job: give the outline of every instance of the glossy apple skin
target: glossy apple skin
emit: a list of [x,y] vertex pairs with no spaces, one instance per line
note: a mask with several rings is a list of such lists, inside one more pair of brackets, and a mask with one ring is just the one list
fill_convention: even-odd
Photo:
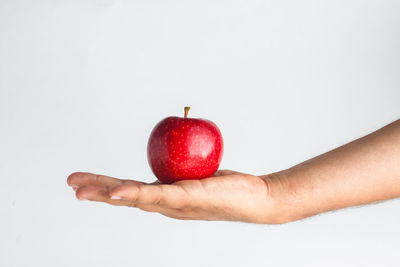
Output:
[[174,117],[167,117],[158,123],[152,131],[148,141],[147,152],[148,161],[153,172],[158,179],[163,183],[172,183],[179,180],[200,179],[212,176],[217,170],[222,159],[223,151],[223,139],[220,131],[214,123],[208,120],[202,119]]

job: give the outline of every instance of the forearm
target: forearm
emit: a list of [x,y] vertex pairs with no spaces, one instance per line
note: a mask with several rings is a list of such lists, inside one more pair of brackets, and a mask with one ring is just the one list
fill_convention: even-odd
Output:
[[276,174],[265,177],[270,187],[270,196],[276,204],[281,222],[296,220],[317,214],[322,212],[394,198],[400,197],[400,119],[373,133],[326,153]]

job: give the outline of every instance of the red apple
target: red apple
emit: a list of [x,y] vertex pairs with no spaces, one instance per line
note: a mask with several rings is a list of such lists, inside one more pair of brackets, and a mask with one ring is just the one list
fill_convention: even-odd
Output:
[[181,180],[192,179],[199,179],[212,176],[217,170],[221,161],[223,152],[223,139],[220,131],[214,123],[206,119],[186,118],[190,107],[185,107],[185,117],[168,117],[159,122],[152,131],[148,142],[147,151],[148,160],[151,168],[156,177],[163,183],[170,183]]

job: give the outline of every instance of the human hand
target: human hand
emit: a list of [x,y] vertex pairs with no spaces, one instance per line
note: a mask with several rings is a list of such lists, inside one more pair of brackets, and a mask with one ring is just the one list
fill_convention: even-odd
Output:
[[184,180],[169,184],[161,184],[157,182],[149,184],[132,180],[124,180],[96,174],[80,172],[74,173],[69,176],[67,182],[76,192],[76,197],[81,200],[88,200],[108,203],[112,205],[134,207],[150,212],[156,212],[172,218],[187,220],[223,220],[259,223],[277,223],[275,204],[270,194],[269,179],[228,170],[219,170],[213,177],[197,180]]
[[290,222],[328,211],[400,197],[400,148],[400,119],[373,133],[285,170],[260,177],[227,170],[218,171],[214,177],[197,180],[184,180],[169,184],[152,183],[148,184],[131,180],[122,180],[105,176],[86,173],[74,173],[69,176],[67,183],[75,189],[77,198],[110,203],[108,204],[136,207],[146,211],[157,212],[173,218],[197,220],[228,220],[270,224]]

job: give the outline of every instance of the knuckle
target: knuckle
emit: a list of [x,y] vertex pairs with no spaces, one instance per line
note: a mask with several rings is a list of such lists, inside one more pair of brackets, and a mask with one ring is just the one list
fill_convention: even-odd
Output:
[[131,200],[128,200],[128,205],[126,206],[131,207],[137,208],[138,206],[138,202],[140,202],[140,197],[142,190],[143,189],[140,186],[136,189],[138,190],[136,196],[129,199]]
[[153,199],[152,204],[155,205],[164,205],[165,203],[165,195],[164,197],[165,189],[165,185],[159,185],[161,186],[157,186],[158,190],[158,191],[155,198]]
[[161,197],[158,197],[152,201],[152,204],[155,205],[160,206],[158,205],[163,205],[163,202]]

